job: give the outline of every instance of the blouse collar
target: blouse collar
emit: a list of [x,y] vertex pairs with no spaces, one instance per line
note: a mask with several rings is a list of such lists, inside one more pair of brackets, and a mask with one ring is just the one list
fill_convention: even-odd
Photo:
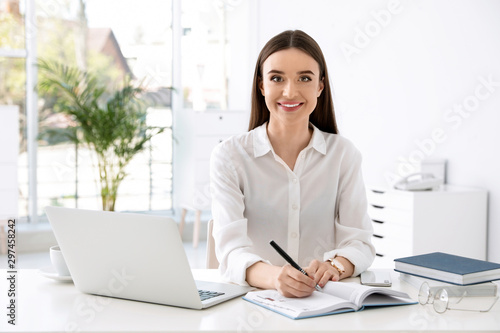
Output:
[[[267,122],[262,125],[254,129],[253,141],[254,153],[254,157],[260,157],[266,154],[270,151],[273,151],[273,149],[268,136],[266,128],[267,128]],[[308,145],[304,150],[311,148],[313,148],[320,153],[324,155],[326,154],[326,142],[322,131],[310,123],[310,125],[313,129],[313,133],[310,141]]]

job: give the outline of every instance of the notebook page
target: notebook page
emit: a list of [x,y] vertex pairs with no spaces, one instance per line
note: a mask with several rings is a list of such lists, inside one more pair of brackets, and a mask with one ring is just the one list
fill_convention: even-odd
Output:
[[320,292],[315,291],[311,296],[303,298],[289,298],[282,296],[277,290],[263,290],[261,291],[249,292],[245,297],[246,299],[275,311],[280,312],[290,317],[296,318],[302,316],[309,316],[346,308],[356,309],[354,305],[340,298]]

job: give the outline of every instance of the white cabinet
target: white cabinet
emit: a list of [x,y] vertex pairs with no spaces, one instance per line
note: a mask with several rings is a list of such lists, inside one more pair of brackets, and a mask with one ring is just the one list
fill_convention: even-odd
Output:
[[487,191],[480,189],[445,185],[438,191],[402,191],[390,189],[371,188],[367,190],[368,206],[368,213],[372,220],[374,229],[373,242],[377,255],[374,266],[393,267],[393,262],[395,258],[438,251],[485,260],[487,252]]
[[209,183],[209,172],[211,152],[217,144],[234,135],[247,132],[249,112],[231,111],[205,111],[201,112],[184,110],[178,119],[177,124],[174,128],[174,136],[178,142],[178,158],[174,161],[181,167],[177,169],[180,174],[176,176],[179,180],[179,186],[174,187],[182,211],[180,225],[181,232],[184,225],[185,217],[188,210],[195,210],[195,222],[193,234],[193,244],[196,248],[199,235],[200,215],[202,210],[210,210],[211,198]]

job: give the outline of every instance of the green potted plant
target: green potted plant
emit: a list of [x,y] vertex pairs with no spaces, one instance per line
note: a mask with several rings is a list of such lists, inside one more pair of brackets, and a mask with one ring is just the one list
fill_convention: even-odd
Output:
[[140,98],[145,89],[140,85],[134,85],[130,78],[125,79],[122,86],[114,91],[109,92],[96,74],[84,71],[55,62],[39,60],[38,67],[41,74],[38,85],[38,90],[42,93],[59,96],[52,111],[60,112],[69,116],[73,122],[76,132],[70,138],[76,143],[88,146],[96,155],[99,174],[100,189],[103,210],[114,210],[119,186],[126,175],[126,167],[135,155],[145,149],[147,142],[155,135],[163,131],[162,128],[148,126],[146,122],[146,105]]

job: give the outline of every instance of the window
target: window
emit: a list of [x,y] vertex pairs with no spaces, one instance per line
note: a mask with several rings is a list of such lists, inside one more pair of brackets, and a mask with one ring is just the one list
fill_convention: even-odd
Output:
[[[24,32],[25,28],[24,23],[24,14],[21,8],[25,6],[23,1],[15,0],[17,1],[9,0],[0,0],[0,48],[3,52],[2,56],[7,55],[7,51],[23,51],[25,48],[25,36]],[[22,55],[24,53],[18,53]]]
[[183,103],[185,108],[197,111],[203,111],[212,109],[221,110],[235,110],[248,109],[253,69],[246,65],[254,62],[252,51],[254,39],[249,37],[256,34],[256,29],[251,27],[251,20],[254,7],[258,5],[252,1],[230,0],[182,0],[181,39],[181,46],[182,68],[181,76],[183,91]]
[[227,110],[227,72],[229,61],[228,45],[226,30],[227,21],[226,8],[226,3],[222,1],[192,0],[183,0],[182,5],[182,75],[184,107],[198,111],[212,109]]
[[[129,175],[120,185],[116,210],[142,211],[153,210],[168,210],[172,208],[172,121],[171,98],[172,57],[171,2],[163,0],[138,0],[117,2],[108,0],[29,1],[9,0],[0,0],[0,104],[20,105],[21,121],[19,168],[19,217],[28,216],[34,221],[43,214],[43,208],[47,205],[97,209],[101,207],[98,182],[96,176],[94,155],[85,147],[77,144],[69,139],[68,126],[71,120],[54,111],[54,100],[49,96],[38,95],[38,110],[25,111],[27,96],[26,88],[27,74],[25,47],[36,49],[37,58],[56,61],[100,73],[104,81],[112,83],[128,75],[143,83],[148,88],[143,98],[151,103],[147,111],[147,121],[149,125],[164,127],[164,132],[152,139],[144,151],[136,155],[126,170]],[[35,112],[38,123],[38,137],[31,139],[37,152],[30,151],[27,125],[30,112]],[[29,35],[25,33],[25,10],[36,8]],[[24,45],[31,37],[36,37],[35,43]],[[30,163],[32,156],[36,156],[36,164]],[[35,202],[37,207],[29,208]]]

